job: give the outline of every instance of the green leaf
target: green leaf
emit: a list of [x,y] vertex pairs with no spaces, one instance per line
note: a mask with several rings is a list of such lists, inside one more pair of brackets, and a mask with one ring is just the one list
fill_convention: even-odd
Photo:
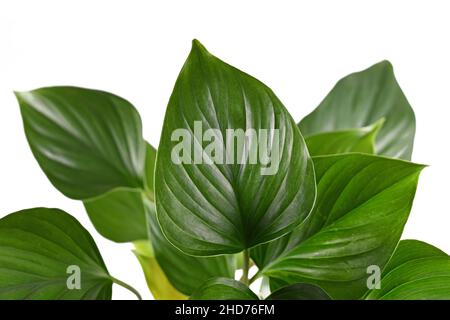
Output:
[[98,196],[119,187],[138,188],[143,188],[145,152],[145,143],[142,137],[141,121],[138,113],[128,101],[109,93],[94,90],[71,87],[48,87],[26,92],[17,92],[16,95],[19,102],[24,124],[25,133],[32,151],[39,164],[53,185],[67,197],[75,199],[86,199]]
[[223,278],[215,278],[208,280],[204,283],[194,292],[190,298],[192,300],[260,300],[247,286],[240,282],[233,279]]
[[431,245],[421,241],[415,240],[402,240],[399,244],[389,262],[383,271],[383,274],[387,274],[392,270],[405,263],[412,260],[424,258],[439,257],[444,257],[448,255],[441,250]]
[[366,299],[410,300],[429,299],[450,299],[450,257],[435,257],[411,260],[401,265],[394,269],[382,278],[381,283],[381,289],[377,290],[372,290]]
[[157,221],[154,204],[147,200],[145,200],[151,244],[152,244],[153,251],[158,263],[173,286],[180,292],[186,295],[191,295],[195,289],[209,278],[218,277],[234,278],[235,264],[234,257],[228,255],[224,255],[211,257],[196,257],[188,255],[184,253],[175,247],[165,238]]
[[266,300],[329,300],[331,299],[327,293],[319,287],[315,285],[303,283],[299,283],[284,287],[272,293]]
[[[270,89],[257,80],[211,55],[198,41],[194,41],[191,52],[179,75],[166,112],[160,144],[158,150],[155,174],[156,200],[158,219],[168,240],[186,253],[194,255],[213,255],[238,252],[256,245],[276,238],[292,230],[306,218],[312,208],[315,196],[315,189],[313,165],[302,136],[288,112]],[[255,154],[255,149],[264,145],[264,138],[259,145],[255,135],[249,134],[244,145],[226,149],[235,139],[227,139],[227,129],[240,130],[254,129],[257,133],[261,133],[260,129],[273,130],[268,133],[273,137],[270,142],[273,157],[270,165],[275,170],[269,175],[261,161],[254,164],[241,161],[246,155],[248,160]],[[217,147],[216,153],[208,155],[206,150],[213,142],[205,142],[198,129],[201,125],[204,133],[209,129],[214,129],[212,139]],[[187,159],[175,150],[183,141],[193,149],[187,153]],[[181,131],[185,134],[181,140],[172,141],[172,135]],[[198,156],[206,162],[187,164],[188,160],[194,160]],[[175,163],[180,160],[187,160],[179,164]],[[276,162],[277,150],[280,157]],[[279,133],[278,140],[275,133]]]
[[365,296],[366,299],[450,299],[450,258],[446,253],[435,247],[427,243],[415,240],[402,240],[396,250],[383,272],[379,289],[373,289],[368,291]]
[[300,131],[307,137],[326,132],[358,128],[372,124],[382,118],[387,119],[377,136],[376,145],[376,153],[383,155],[410,160],[412,154],[415,129],[415,115],[395,78],[392,66],[389,62],[383,61],[363,71],[351,74],[340,80],[317,108],[299,123]]
[[355,129],[351,129],[322,133],[310,136],[305,139],[309,151],[312,156],[326,155],[356,152],[374,154],[375,152],[375,139],[384,122],[384,117],[377,122],[371,125],[364,127]]
[[154,201],[154,172],[156,160],[157,150],[156,152],[155,148],[148,143],[146,143],[146,150],[145,171],[145,189],[150,199],[150,200]]
[[140,241],[135,243],[135,250],[133,251],[138,259],[144,272],[147,284],[155,300],[183,300],[188,298],[181,293],[170,283],[161,267],[158,263],[154,255],[153,250],[149,241]]
[[146,185],[145,190],[125,188],[117,188],[99,197],[83,201],[85,208],[93,224],[98,232],[107,239],[117,242],[131,242],[148,238],[145,209],[142,199],[142,191],[150,199],[154,199],[153,186],[153,174],[156,155],[156,150],[147,142],[146,147],[145,175]]
[[[88,232],[72,216],[58,209],[36,208],[12,213],[0,219],[0,299],[111,299],[112,279],[109,274],[96,245]],[[77,283],[76,278],[78,274],[80,278],[80,289],[76,287]],[[72,285],[70,290],[68,284]]]
[[349,299],[360,298],[366,290],[367,268],[372,265],[377,265],[383,269],[397,245],[410,211],[416,189],[418,178],[423,166],[404,161],[363,154],[348,154],[342,155],[314,157],[318,188],[317,203],[307,222],[283,241],[286,248],[278,258],[263,268],[262,274],[274,278],[280,279],[290,284],[300,282],[317,284],[335,299]]
[[130,242],[143,239],[147,239],[148,235],[147,232],[146,219],[144,207],[142,200],[142,192],[138,190],[126,189],[116,189],[103,196],[89,200],[83,202],[90,219],[98,232],[106,238],[116,242]]

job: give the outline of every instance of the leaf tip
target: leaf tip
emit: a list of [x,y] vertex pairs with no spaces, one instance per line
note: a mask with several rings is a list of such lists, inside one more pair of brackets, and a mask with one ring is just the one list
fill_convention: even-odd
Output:
[[192,45],[191,52],[194,52],[204,54],[209,54],[209,53],[202,43],[198,40],[197,39],[193,39],[192,41]]

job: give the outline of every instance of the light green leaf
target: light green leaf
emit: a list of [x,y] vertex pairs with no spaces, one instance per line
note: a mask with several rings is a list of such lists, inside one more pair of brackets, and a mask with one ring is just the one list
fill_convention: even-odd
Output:
[[39,164],[53,185],[67,197],[75,199],[86,199],[98,196],[119,187],[138,188],[143,188],[145,152],[145,143],[142,137],[141,121],[138,113],[128,101],[109,93],[94,90],[71,87],[48,87],[26,92],[17,92],[16,95],[19,102],[24,124],[25,133],[32,151]]
[[[238,252],[278,237],[291,231],[307,217],[313,205],[315,194],[313,165],[301,134],[287,111],[271,90],[259,81],[211,55],[198,41],[194,41],[191,52],[178,78],[166,112],[160,144],[158,150],[155,175],[156,201],[158,219],[168,240],[186,253],[194,255],[213,255]],[[227,129],[242,130],[254,129],[257,133],[261,133],[260,129],[271,130],[268,134],[273,157],[269,166],[275,170],[269,175],[261,161],[253,164],[240,160],[245,156],[256,155],[255,148],[267,145],[267,139],[258,142],[255,135],[249,134],[244,146],[225,147],[232,139],[227,140]],[[172,135],[181,131],[184,135],[183,139],[193,149],[186,155],[192,160],[203,154],[205,162],[213,159],[212,163],[176,164],[185,154],[175,152],[174,162],[171,156],[181,140],[172,141]],[[209,129],[216,129],[211,138],[219,149],[209,154],[204,149],[212,144],[205,141],[195,125],[202,127],[204,133]],[[226,156],[231,154],[232,150],[236,151],[229,161],[227,165]],[[276,160],[277,149],[280,157]]]
[[397,245],[410,211],[416,189],[419,174],[423,166],[408,162],[370,155],[360,154],[348,154],[344,155],[313,157],[317,176],[318,192],[317,204],[311,215],[310,219],[284,241],[285,247],[281,256],[263,268],[262,274],[270,277],[280,279],[290,284],[300,282],[317,284],[334,298],[350,299],[359,298],[366,292],[367,268],[372,265],[377,265],[383,269]]
[[332,300],[327,293],[319,287],[315,285],[303,283],[298,283],[296,284],[290,285],[282,288],[272,293],[266,300]]
[[58,209],[36,208],[12,213],[0,219],[0,299],[76,299],[111,299],[112,281],[96,245],[90,235],[72,216]]
[[393,256],[384,270],[378,289],[373,289],[367,292],[364,299],[391,299],[395,300],[416,299],[450,299],[450,257],[438,248],[423,242],[415,240],[403,240],[399,244]]
[[146,279],[147,284],[155,300],[183,300],[188,298],[181,293],[170,283],[161,267],[158,263],[154,255],[150,242],[145,240],[143,241],[135,242],[135,248],[134,252],[140,263]]
[[174,287],[180,292],[186,295],[192,294],[195,289],[209,278],[218,277],[234,278],[235,264],[234,256],[225,255],[210,257],[196,257],[187,255],[175,247],[165,238],[157,221],[154,204],[145,199],[145,206],[147,211],[148,223],[150,236],[149,236],[152,246],[154,255],[165,274]]
[[355,129],[351,129],[322,133],[310,136],[305,139],[309,151],[312,156],[328,155],[355,152],[374,154],[375,152],[375,139],[384,122],[384,118],[371,125],[364,127]]
[[409,160],[412,154],[415,131],[415,115],[395,78],[392,66],[389,62],[383,61],[363,71],[351,74],[341,79],[316,109],[299,123],[300,130],[306,137],[326,132],[364,127],[373,123],[382,118],[387,119],[377,136],[375,152],[378,154]]
[[190,298],[192,300],[260,300],[247,286],[240,282],[233,279],[223,278],[215,278],[208,280],[204,283],[194,292]]

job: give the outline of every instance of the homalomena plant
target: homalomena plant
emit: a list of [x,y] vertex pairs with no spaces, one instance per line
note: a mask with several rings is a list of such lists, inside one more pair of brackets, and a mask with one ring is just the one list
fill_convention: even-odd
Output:
[[[167,108],[158,151],[143,139],[140,115],[128,101],[107,92],[73,87],[51,87],[16,93],[23,119],[25,133],[34,156],[51,183],[65,196],[82,201],[93,224],[101,235],[114,242],[134,242],[134,253],[142,266],[149,287],[155,299],[450,299],[450,257],[439,249],[417,240],[399,240],[411,209],[422,165],[410,162],[415,131],[414,113],[396,80],[390,63],[385,61],[341,79],[318,107],[297,125],[281,102],[266,85],[210,54],[198,41],[194,40],[192,49],[178,77]],[[0,220],[0,299],[110,299],[113,282],[135,290],[110,275],[91,236],[72,216],[58,209],[34,208],[10,214]],[[255,292],[248,286],[259,277],[270,289],[270,293]],[[258,270],[252,276],[248,273],[253,264]],[[235,279],[237,269],[242,269],[242,277]]]

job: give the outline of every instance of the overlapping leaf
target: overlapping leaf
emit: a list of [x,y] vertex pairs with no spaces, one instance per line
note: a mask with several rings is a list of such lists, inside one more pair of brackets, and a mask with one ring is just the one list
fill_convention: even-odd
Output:
[[379,285],[379,289],[371,289],[365,296],[366,299],[414,300],[417,299],[450,299],[450,258],[447,254],[436,248],[426,243],[415,240],[402,240],[385,269]]
[[[211,255],[237,252],[280,236],[290,231],[306,218],[314,202],[315,190],[313,167],[304,140],[286,109],[268,87],[257,80],[214,57],[198,42],[194,41],[192,50],[178,78],[167,109],[157,157],[155,187],[158,219],[166,236],[173,244],[187,253],[195,255]],[[271,130],[268,144],[272,146],[272,154],[279,150],[279,164],[273,158],[268,167],[273,164],[277,170],[272,175],[264,173],[265,166],[260,160],[257,164],[237,163],[241,158],[252,154],[259,142],[250,134],[244,146],[235,146],[231,163],[224,161],[231,151],[225,146],[232,141],[227,139],[227,129],[240,130]],[[180,129],[187,133],[191,149],[190,160],[195,160],[196,154],[204,161],[214,160],[209,163],[176,164],[185,155],[173,159],[173,149],[181,140],[173,141],[173,133]],[[205,149],[213,139],[219,147],[213,160],[205,155]],[[210,129],[217,129],[207,142],[196,132],[196,124],[201,126],[204,132]],[[279,134],[279,139],[275,138],[275,129]]]
[[309,151],[312,156],[328,155],[355,152],[374,154],[375,152],[375,142],[376,136],[385,121],[382,118],[381,120],[369,126],[356,129],[352,129],[337,131],[322,133],[310,136],[305,139]]
[[147,215],[149,230],[149,237],[152,247],[154,256],[172,285],[180,292],[186,295],[191,295],[196,288],[202,283],[210,278],[217,277],[234,278],[235,264],[234,258],[228,255],[224,255],[211,257],[196,257],[187,255],[175,247],[165,238],[157,221],[154,204],[146,199],[145,204]]
[[233,279],[223,278],[215,278],[208,280],[204,283],[194,292],[190,298],[194,300],[259,300],[259,298],[245,285],[241,282],[237,281]]
[[307,137],[321,133],[333,131],[359,128],[367,126],[385,117],[385,123],[377,135],[375,152],[378,154],[410,160],[412,154],[415,131],[415,116],[407,100],[395,78],[392,66],[389,62],[383,61],[363,71],[351,74],[341,79],[316,109],[302,120],[299,124],[302,133]]
[[334,298],[360,298],[366,289],[367,268],[371,265],[378,265],[382,270],[396,247],[409,214],[414,196],[419,174],[423,166],[403,161],[362,154],[350,154],[345,155],[326,156],[314,158],[318,187],[318,196],[315,208],[307,222],[283,241],[284,248],[278,243],[276,247],[281,255],[272,262],[266,258],[274,255],[269,248],[259,248],[254,253],[254,259],[263,269],[264,275],[284,281],[289,284],[300,282],[317,284]]
[[274,292],[265,299],[267,300],[329,300],[331,299],[327,293],[319,287],[315,285],[303,283],[296,283],[298,284],[289,285],[282,288]]

